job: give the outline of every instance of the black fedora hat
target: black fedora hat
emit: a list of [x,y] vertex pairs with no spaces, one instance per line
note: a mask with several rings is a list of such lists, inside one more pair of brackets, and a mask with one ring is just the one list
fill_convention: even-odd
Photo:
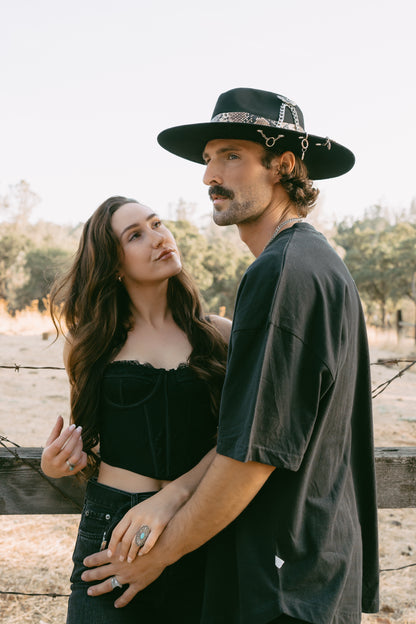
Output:
[[160,145],[167,150],[179,156],[198,163],[204,164],[202,155],[207,142],[216,139],[236,139],[253,141],[279,153],[290,151],[301,157],[307,167],[310,178],[314,180],[336,177],[347,172],[353,167],[355,160],[354,154],[347,148],[326,137],[312,135],[306,132],[302,112],[296,104],[284,96],[270,92],[248,88],[237,88],[220,94],[210,122],[178,126],[162,131],[157,138]]

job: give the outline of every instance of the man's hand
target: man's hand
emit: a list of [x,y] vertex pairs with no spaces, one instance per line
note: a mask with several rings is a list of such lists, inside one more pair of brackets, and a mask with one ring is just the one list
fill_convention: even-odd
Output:
[[117,562],[114,555],[109,559],[107,550],[87,557],[83,563],[88,567],[99,566],[93,569],[85,571],[82,575],[82,579],[88,582],[106,579],[104,582],[89,588],[88,593],[92,596],[110,592],[112,588],[110,577],[115,576],[120,583],[130,585],[114,605],[118,607],[126,606],[136,594],[158,578],[166,567],[205,543],[236,518],[254,497],[269,477],[275,467],[254,462],[241,462],[217,454],[193,495],[179,510],[166,527],[148,555],[138,557],[131,563]]
[[87,582],[103,580],[103,582],[92,586],[88,589],[89,596],[96,596],[113,591],[111,577],[116,576],[118,581],[123,585],[129,584],[129,586],[113,605],[116,607],[124,607],[133,599],[136,594],[159,577],[166,566],[154,556],[151,555],[156,551],[156,546],[152,552],[142,557],[138,557],[131,563],[127,563],[109,559],[107,549],[87,557],[84,561],[84,565],[93,568],[84,572],[81,579]]

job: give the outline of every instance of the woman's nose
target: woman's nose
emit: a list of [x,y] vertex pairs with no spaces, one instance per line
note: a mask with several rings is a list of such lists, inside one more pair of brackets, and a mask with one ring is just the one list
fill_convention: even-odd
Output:
[[159,246],[163,243],[166,237],[164,233],[158,230],[154,230],[153,233],[152,245],[157,248]]

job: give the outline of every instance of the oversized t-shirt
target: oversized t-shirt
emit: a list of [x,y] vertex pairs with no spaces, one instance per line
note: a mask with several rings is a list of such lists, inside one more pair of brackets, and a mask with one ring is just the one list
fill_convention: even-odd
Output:
[[264,624],[283,613],[316,624],[358,624],[361,620],[361,611],[378,611],[378,552],[369,360],[365,323],[356,287],[345,265],[323,236],[308,224],[302,223],[280,233],[248,269],[241,282],[236,302],[226,375],[221,404],[217,451],[221,454],[243,462],[254,461],[277,467],[258,494],[238,518],[212,541],[208,560],[203,624]]

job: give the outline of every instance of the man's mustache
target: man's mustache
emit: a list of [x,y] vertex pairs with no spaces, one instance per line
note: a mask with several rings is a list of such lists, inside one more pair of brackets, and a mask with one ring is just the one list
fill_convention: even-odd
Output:
[[219,185],[215,185],[215,186],[210,187],[208,191],[211,200],[213,196],[219,196],[225,198],[233,199],[234,197],[234,193],[230,190],[223,187]]

